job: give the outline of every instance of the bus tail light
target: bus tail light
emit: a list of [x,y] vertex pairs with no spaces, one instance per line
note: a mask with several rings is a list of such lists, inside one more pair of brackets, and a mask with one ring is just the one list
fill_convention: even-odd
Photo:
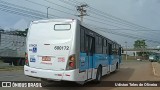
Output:
[[25,65],[28,66],[29,66],[28,55],[29,54],[25,53]]
[[69,59],[68,63],[67,67],[68,65],[67,69],[72,70],[70,69],[75,69],[76,67],[76,60],[75,55],[71,55],[70,57],[69,55]]

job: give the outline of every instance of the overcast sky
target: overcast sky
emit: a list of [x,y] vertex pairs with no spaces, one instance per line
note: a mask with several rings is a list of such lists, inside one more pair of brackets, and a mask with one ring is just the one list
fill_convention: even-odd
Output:
[[[85,16],[84,21],[85,23],[94,25],[95,26],[104,28],[115,29],[134,29],[132,30],[114,30],[110,32],[115,33],[124,33],[131,36],[140,37],[148,40],[152,40],[160,42],[160,31],[157,31],[158,30],[160,30],[160,17],[159,19],[160,14],[159,10],[160,6],[160,0],[76,0],[77,2],[76,4],[75,0],[65,0],[66,2],[70,3],[70,5],[63,2],[62,3],[63,0],[46,0],[54,3],[49,3],[44,0],[0,0],[1,4],[1,1],[6,2],[20,6],[26,7],[31,9],[34,10],[40,11],[46,14],[47,8],[47,7],[51,7],[49,9],[49,14],[57,16],[64,18],[78,18],[74,15],[78,15],[78,13],[76,10],[76,5],[80,5],[80,3],[85,3],[89,5],[89,7],[87,7],[87,11],[89,16]],[[0,27],[6,29],[12,28],[17,29],[19,29],[23,30],[28,27],[30,22],[33,20],[37,20],[39,18],[27,17],[20,15],[9,13],[1,9],[0,10]],[[128,42],[128,46],[132,47],[134,42],[137,39],[132,39],[127,37],[123,37],[119,35],[115,35],[110,33],[104,33],[97,29],[98,32],[102,33],[106,36],[110,38],[111,38],[124,46],[126,41]],[[143,28],[132,26],[130,26],[122,25],[123,22],[114,21],[103,17],[99,15],[97,14],[101,14],[105,15],[104,14],[90,8],[94,8],[106,13],[117,17],[122,19],[136,24],[147,28]],[[155,47],[160,44],[155,43],[147,42],[148,46],[152,47],[151,46]],[[142,29],[144,30],[151,29],[156,31],[141,31]],[[64,13],[57,11],[58,10],[59,10],[69,13],[69,14]],[[43,5],[40,5],[34,4],[33,2],[41,4]],[[90,19],[97,20],[93,21],[87,20]],[[94,11],[97,15],[92,13]],[[97,17],[98,18],[93,18],[93,17]],[[32,3],[30,2],[28,1],[32,1]],[[53,18],[57,18],[59,17],[55,17]],[[97,22],[95,21],[99,21],[100,22]],[[54,10],[54,9],[58,9],[56,10]],[[51,18],[50,15],[49,18]],[[56,5],[61,5],[59,6]],[[67,7],[65,8],[62,7]]]

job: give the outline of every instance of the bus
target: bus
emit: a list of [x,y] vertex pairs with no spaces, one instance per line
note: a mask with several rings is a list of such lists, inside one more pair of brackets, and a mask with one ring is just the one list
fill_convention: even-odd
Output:
[[98,33],[94,30],[89,28],[84,24],[78,20],[76,19],[51,19],[47,20],[40,20],[31,22],[27,36],[26,43],[27,43],[26,58],[26,63],[24,67],[24,71],[25,75],[32,77],[39,78],[43,80],[62,81],[71,81],[82,84],[82,82],[85,83],[92,80],[99,82],[101,81],[101,77],[117,70],[120,68],[121,58],[121,45],[114,41]]

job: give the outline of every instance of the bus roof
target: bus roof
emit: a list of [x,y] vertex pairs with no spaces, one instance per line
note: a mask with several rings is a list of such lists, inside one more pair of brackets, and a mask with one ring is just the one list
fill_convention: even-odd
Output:
[[66,22],[77,21],[77,19],[43,19],[45,20],[40,20],[32,21],[32,23],[38,23],[51,22]]

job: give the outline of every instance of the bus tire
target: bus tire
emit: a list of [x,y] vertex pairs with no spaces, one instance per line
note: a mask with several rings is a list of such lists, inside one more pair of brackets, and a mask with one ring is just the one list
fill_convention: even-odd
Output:
[[78,85],[83,86],[85,83],[85,81],[80,81],[76,82]]
[[96,78],[95,81],[96,83],[100,83],[102,75],[102,67],[100,65],[97,70]]
[[115,73],[119,70],[119,63],[117,61],[116,66],[116,67],[114,71],[112,72]]

